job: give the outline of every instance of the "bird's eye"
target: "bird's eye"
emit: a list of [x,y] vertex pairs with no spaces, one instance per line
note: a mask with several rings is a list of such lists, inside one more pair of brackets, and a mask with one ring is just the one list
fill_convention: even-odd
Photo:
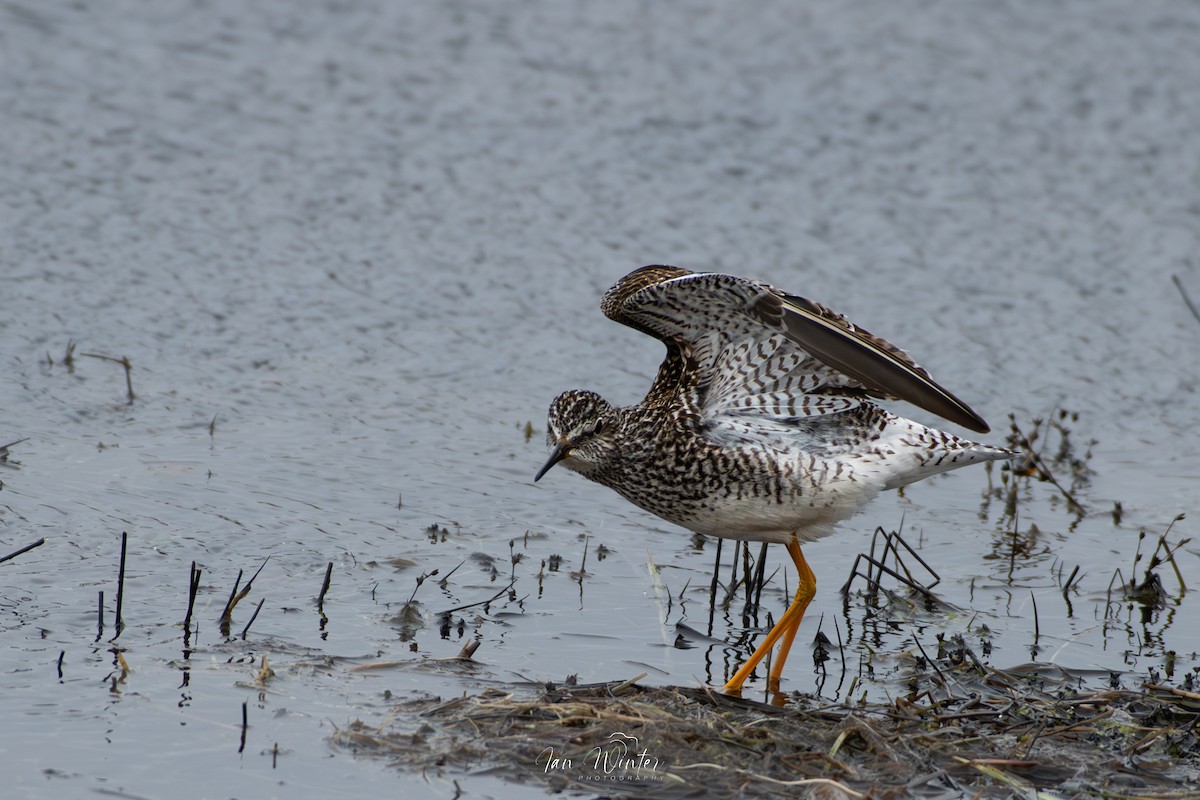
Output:
[[603,430],[605,424],[603,420],[597,420],[592,427],[592,431],[593,435],[600,434]]

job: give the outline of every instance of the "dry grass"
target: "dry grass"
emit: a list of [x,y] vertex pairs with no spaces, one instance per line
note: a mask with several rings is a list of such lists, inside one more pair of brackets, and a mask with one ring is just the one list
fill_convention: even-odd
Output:
[[776,706],[733,698],[702,688],[647,688],[627,683],[574,688],[552,687],[526,693],[490,691],[445,701],[437,697],[407,702],[379,729],[356,722],[334,735],[341,747],[388,758],[406,770],[463,773],[485,770],[514,781],[541,785],[545,790],[661,797],[798,797],[805,788],[820,797],[893,797],[1000,796],[1181,798],[1200,796],[1194,782],[1200,766],[1196,724],[1200,717],[1200,694],[1149,685],[1137,691],[1074,691],[1069,678],[1001,672],[949,657],[925,674],[926,689],[888,704],[811,706],[805,701]]

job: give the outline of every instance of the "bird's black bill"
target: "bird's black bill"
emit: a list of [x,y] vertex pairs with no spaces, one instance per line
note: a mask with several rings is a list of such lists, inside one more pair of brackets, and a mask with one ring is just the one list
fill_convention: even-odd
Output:
[[570,449],[567,445],[561,444],[554,448],[546,462],[534,477],[534,482],[536,482],[557,463],[567,457],[570,453]]

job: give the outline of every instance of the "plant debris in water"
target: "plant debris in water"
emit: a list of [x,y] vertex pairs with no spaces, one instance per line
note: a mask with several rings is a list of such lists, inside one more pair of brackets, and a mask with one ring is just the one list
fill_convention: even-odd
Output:
[[1005,672],[981,667],[976,660],[949,658],[925,676],[928,688],[884,704],[789,705],[781,707],[730,697],[705,688],[645,688],[629,682],[572,688],[549,686],[526,695],[494,690],[450,700],[431,698],[403,702],[381,729],[357,721],[334,734],[338,746],[387,758],[406,770],[454,774],[482,771],[554,791],[661,797],[798,797],[806,787],[822,797],[943,797],[982,793],[987,796],[1180,798],[1200,796],[1194,780],[1200,772],[1200,694],[1149,684],[1135,690],[1079,691],[1076,680],[1055,669]]

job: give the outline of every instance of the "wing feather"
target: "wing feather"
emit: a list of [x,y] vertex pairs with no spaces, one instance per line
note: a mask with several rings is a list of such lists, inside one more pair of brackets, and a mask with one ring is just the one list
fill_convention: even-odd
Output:
[[982,418],[937,382],[903,350],[853,324],[842,315],[810,300],[776,290],[765,283],[717,273],[696,273],[676,267],[653,265],[632,272],[606,292],[601,308],[608,317],[655,337],[698,363],[705,392],[704,408],[708,414],[759,414],[772,417],[821,415],[851,408],[861,403],[863,394],[904,400],[978,433],[990,430]]

